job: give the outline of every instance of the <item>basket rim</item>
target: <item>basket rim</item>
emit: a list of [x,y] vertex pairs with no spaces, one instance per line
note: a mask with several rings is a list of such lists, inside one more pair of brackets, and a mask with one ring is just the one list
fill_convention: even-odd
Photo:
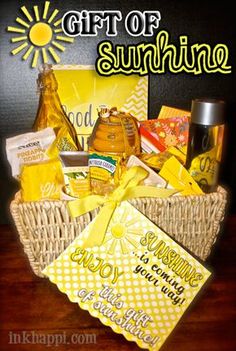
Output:
[[[207,193],[199,195],[190,195],[186,196],[176,195],[165,198],[155,197],[150,197],[134,198],[130,201],[148,199],[152,201],[154,200],[159,201],[167,200],[171,202],[180,201],[186,201],[186,199],[190,200],[209,199],[215,198],[221,195],[223,199],[224,197],[226,200],[227,194],[228,194],[226,189],[220,185],[217,187],[217,191],[211,193]],[[21,201],[21,192],[20,190],[15,193],[15,194],[10,204],[10,209],[13,211],[15,206],[23,205],[25,204],[29,205],[37,203],[41,203],[43,204],[47,203],[53,205],[51,204],[55,204],[68,203],[68,200],[53,200],[47,199],[36,201],[31,201],[25,202]]]

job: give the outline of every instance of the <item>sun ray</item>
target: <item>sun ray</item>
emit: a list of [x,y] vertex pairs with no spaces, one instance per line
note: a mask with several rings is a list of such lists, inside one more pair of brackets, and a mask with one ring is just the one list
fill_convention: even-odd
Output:
[[127,233],[134,235],[142,236],[143,234],[140,229],[127,229]]
[[34,48],[34,47],[32,44],[27,50],[23,57],[22,58],[23,60],[27,60]]
[[62,18],[57,18],[60,11],[57,9],[51,9],[51,1],[44,1],[42,7],[38,5],[33,6],[30,8],[23,6],[20,8],[23,15],[15,18],[15,20],[18,24],[18,26],[8,26],[7,31],[16,34],[12,34],[11,43],[16,43],[17,46],[10,52],[14,55],[22,52],[22,59],[27,60],[31,56],[32,61],[31,65],[33,68],[37,66],[39,60],[46,63],[50,61],[54,61],[57,63],[61,62],[59,52],[63,52],[67,49],[65,43],[73,43],[74,39],[63,34],[63,29],[61,28]]
[[26,42],[22,44],[10,52],[14,55],[15,55],[22,51],[24,48],[28,46],[28,43]]
[[124,210],[120,218],[120,222],[123,223],[124,222],[126,217],[127,217],[127,212],[128,211]]
[[52,41],[52,44],[61,51],[64,52],[65,51],[65,47],[62,45],[56,42],[57,41]]
[[16,37],[11,39],[11,42],[15,43],[16,42],[21,42],[19,41],[27,40],[27,36],[24,36],[20,37]]
[[73,81],[72,86],[73,90],[78,101],[82,100],[81,99],[80,94],[79,96],[79,92],[75,83]]
[[120,242],[121,250],[123,254],[128,254],[129,252],[129,250],[127,246],[127,243],[125,243],[125,240],[121,239]]
[[127,227],[132,225],[136,223],[137,222],[136,218],[132,218],[132,219],[126,222],[126,225]]
[[35,68],[37,65],[39,54],[39,50],[35,50],[32,63],[32,67]]
[[57,28],[59,29],[54,29],[54,33],[59,33],[63,32],[63,29],[61,28]]
[[45,1],[45,3],[43,15],[43,19],[46,19],[47,17],[48,10],[50,5],[50,1]]
[[56,54],[55,50],[51,47],[49,47],[48,50],[55,61],[57,63],[61,62],[60,61],[60,57]]
[[59,11],[58,9],[55,9],[51,15],[47,22],[50,24],[57,15]]
[[113,241],[110,246],[109,250],[107,252],[110,254],[114,254],[116,246],[117,246],[118,241],[117,240],[113,240]]
[[16,23],[17,22],[27,28],[28,28],[31,26],[23,20],[21,18],[17,17],[16,19]]
[[33,20],[33,19],[29,12],[25,6],[22,6],[21,9],[22,11],[25,15],[29,21],[30,22],[34,21]]
[[107,233],[104,240],[103,244],[104,244],[112,240],[114,240],[114,237],[110,234],[112,233]]
[[40,19],[39,13],[38,6],[34,6],[33,9],[34,7],[35,18],[37,22],[41,20]]
[[7,31],[11,32],[20,33],[25,33],[26,31],[27,30],[16,27],[8,26],[7,29]]
[[130,237],[127,236],[125,237],[126,241],[127,241],[133,246],[136,248],[138,247],[138,245],[137,241],[136,241],[129,236]]
[[123,255],[127,255],[128,252],[129,254],[130,249],[129,251],[128,246],[126,242],[126,239],[121,239],[120,242],[121,252],[122,250]]
[[55,27],[61,24],[62,23],[62,19],[57,20],[59,21],[54,22],[54,24],[53,24]]
[[67,37],[61,36],[56,36],[56,39],[62,41],[72,43],[74,42],[74,38]]
[[42,48],[42,53],[43,61],[44,63],[48,63],[48,57],[47,53],[46,48]]

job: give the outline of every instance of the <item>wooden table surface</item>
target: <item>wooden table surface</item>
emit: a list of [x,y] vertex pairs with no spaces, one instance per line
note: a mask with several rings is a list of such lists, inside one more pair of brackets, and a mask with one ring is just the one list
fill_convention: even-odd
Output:
[[[140,350],[137,344],[128,342],[123,336],[115,333],[108,327],[103,326],[98,319],[92,318],[89,313],[81,309],[75,304],[69,302],[68,298],[46,279],[39,278],[33,274],[31,270],[15,230],[9,226],[0,226],[0,265],[1,269],[0,286],[0,350],[4,351],[13,350],[19,351],[26,350],[34,351],[43,350],[61,350],[132,351]],[[236,216],[231,216],[227,220],[223,231],[207,263],[208,267],[213,271],[213,277],[194,302],[183,317],[160,351],[236,351],[236,345],[236,249]],[[18,334],[21,338],[21,344],[16,344],[18,338],[12,334]],[[50,344],[50,341],[55,343],[50,347],[42,343]],[[31,333],[31,339],[27,339],[27,333]],[[53,342],[49,337],[54,335]],[[64,343],[57,346],[59,342]]]

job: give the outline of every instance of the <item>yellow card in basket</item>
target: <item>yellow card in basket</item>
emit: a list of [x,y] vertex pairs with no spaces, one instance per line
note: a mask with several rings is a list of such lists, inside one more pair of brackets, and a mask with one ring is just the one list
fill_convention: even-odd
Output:
[[102,323],[112,328],[114,332],[123,334],[127,340],[136,342],[140,348],[158,351],[185,311],[204,284],[210,275],[209,271],[179,245],[128,202],[123,202],[116,209],[109,225],[102,245],[90,248],[86,248],[84,244],[89,233],[92,221],[74,241],[57,259],[44,269],[43,273],[54,283],[58,286],[59,290],[67,295],[71,302],[78,303],[81,308],[89,311],[92,316],[99,318]]

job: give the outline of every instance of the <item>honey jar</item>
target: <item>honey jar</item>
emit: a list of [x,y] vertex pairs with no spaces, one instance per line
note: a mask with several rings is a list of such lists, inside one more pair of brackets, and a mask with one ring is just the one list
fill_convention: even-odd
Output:
[[110,193],[118,186],[122,171],[129,156],[134,155],[138,156],[140,153],[140,139],[138,131],[138,126],[135,118],[129,114],[124,112],[120,112],[115,108],[109,109],[105,105],[100,106],[99,116],[89,142],[89,166],[91,186],[93,193],[104,195]]

